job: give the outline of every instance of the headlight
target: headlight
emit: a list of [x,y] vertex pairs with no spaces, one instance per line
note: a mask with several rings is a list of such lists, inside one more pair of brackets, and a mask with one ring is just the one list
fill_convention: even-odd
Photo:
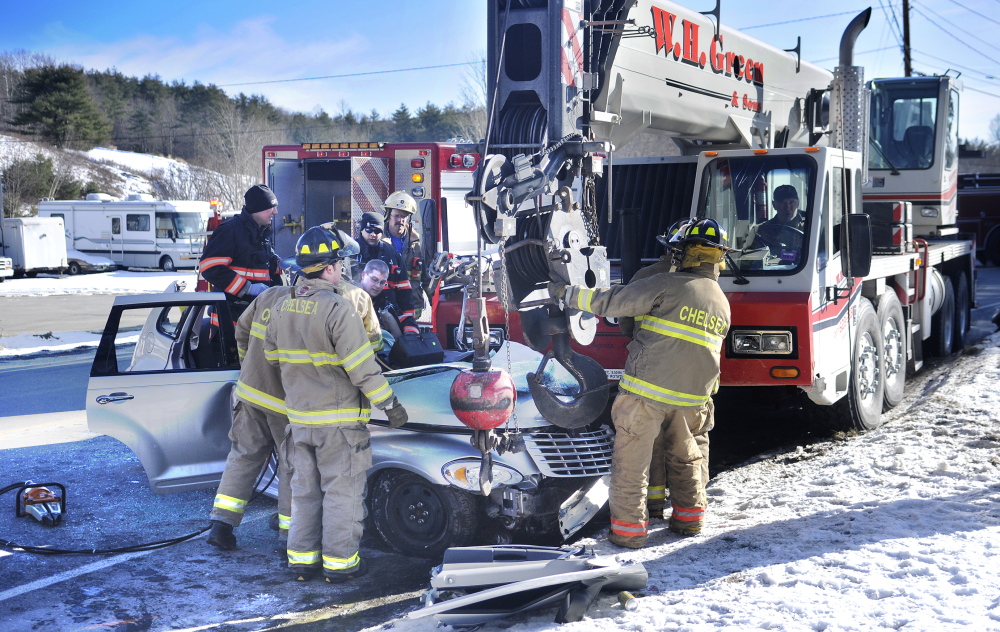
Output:
[[734,330],[731,334],[731,353],[736,354],[759,355],[791,355],[795,353],[793,332],[785,330]]
[[[480,489],[479,481],[481,461],[476,459],[463,459],[450,462],[443,466],[442,473],[445,479],[451,484],[464,490],[476,491]],[[508,466],[493,462],[492,467],[492,482],[494,488],[519,484],[524,478],[520,472]]]

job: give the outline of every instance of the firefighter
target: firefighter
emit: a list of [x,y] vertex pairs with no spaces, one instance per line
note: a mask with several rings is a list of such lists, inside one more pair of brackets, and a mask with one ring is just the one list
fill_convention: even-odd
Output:
[[384,410],[393,429],[407,422],[407,411],[399,404],[375,360],[359,314],[351,304],[336,292],[347,257],[358,254],[358,243],[343,233],[312,227],[301,236],[296,245],[296,262],[305,278],[296,285],[293,295],[285,299],[273,312],[264,343],[266,360],[279,367],[285,393],[289,429],[283,448],[291,466],[292,516],[287,547],[288,564],[297,580],[303,581],[322,573],[328,582],[340,582],[365,575],[368,566],[358,553],[363,528],[366,473],[372,463],[370,436],[367,425],[372,405]]
[[258,184],[248,189],[244,195],[245,203],[240,214],[224,222],[214,231],[211,239],[206,243],[198,270],[215,291],[225,292],[230,305],[232,316],[236,321],[253,299],[269,287],[282,285],[278,257],[273,251],[270,239],[270,222],[277,213],[277,200],[274,194],[267,186]]
[[717,281],[726,247],[726,236],[716,220],[702,219],[693,224],[680,242],[684,254],[677,273],[661,273],[636,282],[605,289],[593,289],[550,282],[550,294],[570,306],[599,315],[642,317],[634,339],[629,345],[629,354],[619,386],[620,392],[611,411],[617,433],[614,446],[610,498],[611,521],[610,542],[629,548],[644,547],[649,532],[646,499],[649,467],[653,443],[663,428],[667,466],[671,474],[670,495],[672,510],[668,526],[671,531],[684,535],[699,534],[704,523],[707,443],[699,445],[697,437],[709,431],[708,405],[718,385],[720,352],[730,321],[730,306]]
[[391,306],[393,315],[397,325],[394,329],[406,333],[419,334],[419,329],[415,319],[414,296],[408,272],[401,256],[389,242],[383,241],[383,217],[375,213],[367,212],[362,215],[359,226],[361,241],[359,260],[364,265],[373,260],[382,260],[388,268],[385,285],[381,295],[379,312],[383,312],[387,306]]
[[421,249],[419,236],[411,225],[412,217],[417,211],[416,203],[412,196],[403,191],[396,191],[386,199],[383,206],[386,214],[387,237],[383,239],[392,246],[400,256],[412,288],[415,316],[418,317],[425,303],[425,297],[422,285],[424,265],[420,255]]
[[[239,318],[236,328],[237,346],[242,368],[234,391],[238,399],[233,416],[233,422],[229,435],[232,445],[210,515],[212,529],[206,542],[224,550],[236,549],[236,538],[232,530],[240,525],[255,482],[273,449],[281,446],[289,422],[285,414],[284,394],[279,371],[265,360],[263,348],[265,333],[275,308],[293,293],[290,288],[279,286],[267,289],[254,300]],[[290,475],[286,458],[279,458],[277,476],[279,481],[277,524],[280,540],[287,540],[291,512]]]

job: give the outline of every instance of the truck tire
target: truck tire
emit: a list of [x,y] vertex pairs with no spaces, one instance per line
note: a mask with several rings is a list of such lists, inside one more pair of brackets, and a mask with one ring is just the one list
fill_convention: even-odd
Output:
[[176,269],[174,262],[170,256],[165,256],[161,258],[159,267],[165,272],[174,272]]
[[882,412],[884,400],[884,383],[881,373],[883,350],[882,335],[877,314],[870,301],[861,297],[857,309],[856,324],[848,329],[854,332],[852,360],[847,394],[831,406],[820,406],[819,417],[825,418],[826,424],[836,430],[853,430],[863,432],[876,429],[882,424]]
[[477,530],[476,498],[470,493],[433,483],[416,474],[400,470],[390,469],[377,474],[369,486],[371,513],[375,528],[386,543],[401,554],[413,557],[439,558],[447,548],[466,545],[472,542]]
[[943,357],[950,354],[953,346],[955,327],[955,298],[952,280],[949,276],[943,274],[944,296],[942,305],[932,317],[930,337],[926,339],[924,350],[926,355],[938,357]]
[[953,279],[955,301],[954,320],[954,330],[952,346],[952,352],[960,352],[964,346],[965,337],[969,330],[971,325],[970,320],[971,315],[970,294],[968,284],[968,278],[964,271],[959,273]]
[[78,262],[74,261],[70,261],[68,268],[69,275],[77,275],[81,274],[81,268]]
[[906,326],[900,302],[892,288],[888,288],[880,298],[876,311],[883,340],[882,368],[883,384],[883,411],[887,411],[899,404],[904,394],[907,362],[907,341]]

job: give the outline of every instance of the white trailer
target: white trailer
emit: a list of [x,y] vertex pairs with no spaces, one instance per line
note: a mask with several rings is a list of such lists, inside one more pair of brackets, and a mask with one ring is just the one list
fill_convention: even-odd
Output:
[[18,278],[25,275],[32,276],[40,272],[61,272],[67,268],[67,253],[63,233],[63,220],[56,218],[22,217],[24,218],[4,218],[0,227],[0,254],[11,259],[14,277]]
[[86,253],[104,256],[112,260],[120,267],[150,267],[171,271],[179,267],[197,267],[207,234],[206,229],[208,218],[213,214],[208,201],[156,201],[145,195],[134,195],[125,200],[117,200],[105,194],[88,194],[87,200],[39,202],[39,217],[61,217],[65,222],[66,246]]

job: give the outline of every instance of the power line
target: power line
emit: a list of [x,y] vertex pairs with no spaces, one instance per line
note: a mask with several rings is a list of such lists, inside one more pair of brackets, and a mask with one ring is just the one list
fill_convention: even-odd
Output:
[[932,20],[926,15],[916,5],[911,5],[911,8],[931,24],[945,33],[963,45],[981,55],[993,63],[1000,65],[1000,61],[995,60],[976,48],[965,42],[949,31]]
[[[854,55],[860,55],[896,49],[899,48],[896,46],[889,46],[857,52],[854,53]],[[826,58],[815,60],[814,59],[812,63],[818,64],[824,62],[839,59],[839,56],[835,56]]]
[[896,17],[895,11],[890,12],[886,7],[882,0],[879,0],[880,7],[886,17],[886,20],[893,34],[896,38],[898,44],[902,46],[903,39],[902,34],[902,29],[900,26]]
[[945,22],[960,31],[1000,52],[1000,48],[968,31],[948,20],[940,14],[936,12],[928,7],[923,7],[929,12],[938,17],[941,21]]
[[225,84],[218,84],[217,87],[227,87],[270,84],[302,81],[332,79],[346,78],[403,72],[425,70],[471,65],[477,64],[479,62],[464,62],[458,63],[439,65],[388,70],[374,71],[337,75],[313,77],[249,82]]
[[949,0],[954,4],[964,9],[996,24],[1000,25],[1000,21],[998,21],[990,17],[963,5],[955,0]]
[[861,11],[856,9],[855,11],[848,11],[837,13],[810,17],[772,23],[745,27],[738,29],[743,31],[748,30],[795,23],[841,16],[855,14]]
[[981,74],[987,80],[996,80],[997,77],[977,69],[965,66],[949,60],[932,55],[921,50],[914,49],[910,49],[924,56],[925,56],[947,64],[951,67],[961,69],[968,72]]

